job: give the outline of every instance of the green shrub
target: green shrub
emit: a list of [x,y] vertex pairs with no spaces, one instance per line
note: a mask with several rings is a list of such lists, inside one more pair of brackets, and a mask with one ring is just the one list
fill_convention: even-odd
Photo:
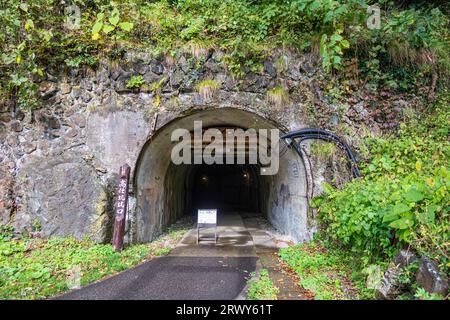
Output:
[[448,140],[448,121],[450,113],[447,106],[448,94],[444,94],[437,104],[441,106],[431,115],[425,118],[417,118],[403,124],[395,136],[370,140],[369,144],[372,155],[371,161],[364,166],[362,170],[364,177],[353,181],[340,190],[325,186],[325,194],[315,199],[312,204],[318,208],[320,219],[325,226],[324,237],[330,241],[343,244],[358,254],[362,254],[366,263],[391,256],[402,246],[407,245],[411,246],[420,253],[431,257],[439,261],[444,265],[448,264],[449,237],[450,233],[449,213],[450,199],[449,193],[450,179],[449,161],[450,157],[450,144]]

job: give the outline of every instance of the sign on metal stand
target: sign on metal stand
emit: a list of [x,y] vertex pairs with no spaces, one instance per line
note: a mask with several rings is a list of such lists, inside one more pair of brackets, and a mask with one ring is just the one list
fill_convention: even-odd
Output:
[[[197,244],[198,244],[200,240],[214,240],[215,244],[217,243],[217,209],[202,209],[198,210],[197,232]],[[200,239],[200,229],[203,228],[214,228],[214,238],[210,237],[201,237]]]
[[129,179],[130,181],[130,167],[125,163],[120,169],[118,185],[116,197],[115,208],[115,216],[113,238],[112,240],[114,249],[116,251],[121,251],[123,247],[124,236],[125,228],[126,216],[128,205]]

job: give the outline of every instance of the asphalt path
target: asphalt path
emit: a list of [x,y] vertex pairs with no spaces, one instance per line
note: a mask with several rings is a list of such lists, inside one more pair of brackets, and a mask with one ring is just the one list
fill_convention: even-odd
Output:
[[148,261],[136,267],[104,280],[70,292],[56,298],[64,300],[175,300],[209,300],[213,299],[226,300],[235,299],[245,287],[247,278],[255,268],[257,257],[200,257],[166,256]]
[[217,243],[203,241],[198,245],[196,228],[191,230],[168,256],[156,258],[111,277],[72,291],[57,297],[54,299],[75,300],[196,300],[229,300],[243,297],[242,292],[245,287],[251,272],[255,271],[258,258],[256,254],[254,240],[249,231],[244,225],[241,216],[235,212],[223,216],[219,221],[218,233],[219,237]]

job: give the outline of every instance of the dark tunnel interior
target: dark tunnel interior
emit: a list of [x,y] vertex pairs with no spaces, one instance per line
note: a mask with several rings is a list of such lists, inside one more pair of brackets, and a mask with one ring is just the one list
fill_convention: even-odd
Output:
[[217,208],[219,212],[224,213],[233,211],[246,212],[260,212],[259,185],[257,171],[257,167],[253,165],[218,165],[200,165],[193,168],[190,191],[191,190],[190,198],[191,210],[189,211],[195,212],[199,209]]

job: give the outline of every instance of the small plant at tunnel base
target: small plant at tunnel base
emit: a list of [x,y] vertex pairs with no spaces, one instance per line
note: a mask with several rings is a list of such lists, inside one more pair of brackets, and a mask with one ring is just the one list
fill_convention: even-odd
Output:
[[196,87],[199,93],[203,98],[203,99],[207,100],[211,99],[214,94],[220,87],[219,83],[218,83],[214,80],[210,79],[200,82]]
[[[172,148],[171,159],[175,165],[186,164],[192,164],[192,158],[194,164],[224,164],[224,157],[226,164],[235,164],[235,159],[238,164],[246,164],[248,157],[248,164],[260,164],[262,167],[260,173],[262,175],[273,175],[277,173],[279,168],[279,129],[259,129],[258,132],[254,129],[250,128],[245,131],[242,129],[226,129],[225,138],[224,143],[224,134],[218,128],[209,128],[203,132],[202,121],[194,121],[194,125],[193,140],[190,130],[179,128],[173,131],[171,137],[171,142],[179,142]],[[248,155],[238,151],[248,149]],[[204,142],[210,143],[204,147]],[[195,151],[192,157],[192,150]],[[192,147],[192,140],[194,144]]]

